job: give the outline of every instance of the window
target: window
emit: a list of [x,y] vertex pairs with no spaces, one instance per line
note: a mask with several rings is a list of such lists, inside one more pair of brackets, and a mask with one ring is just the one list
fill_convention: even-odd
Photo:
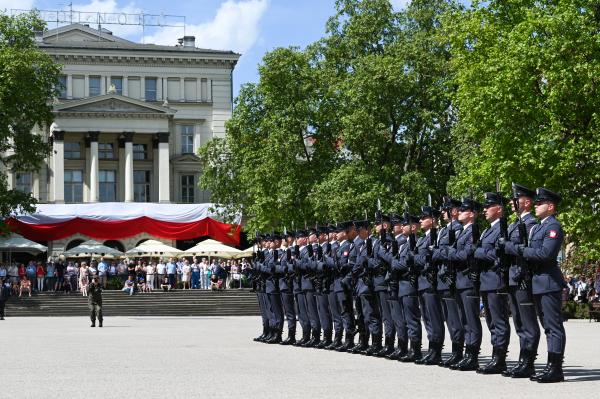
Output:
[[99,170],[99,202],[107,202],[116,201],[116,171],[112,170]]
[[122,77],[111,77],[111,85],[114,85],[116,90],[116,94],[121,95],[122,95],[123,84],[123,80]]
[[114,159],[113,143],[99,143],[98,146],[98,151],[99,159]]
[[30,172],[17,172],[16,175],[16,190],[20,191],[26,194],[31,194],[32,192],[32,173]]
[[134,170],[134,202],[150,202],[150,172],[141,170]]
[[85,94],[85,80],[84,76],[72,76],[72,97],[76,99],[79,98],[83,98]]
[[194,175],[181,175],[181,202],[186,203],[194,203],[194,194],[195,188],[194,179]]
[[178,78],[169,78],[167,81],[167,97],[168,101],[176,101],[180,100],[180,79]]
[[64,158],[67,159],[80,159],[82,158],[81,153],[81,143],[79,142],[65,142],[64,145]]
[[188,101],[196,101],[197,99],[197,80],[195,79],[185,79],[184,84],[184,88],[185,100]]
[[101,90],[100,88],[101,84],[101,80],[100,76],[90,76],[89,79],[89,96],[91,97],[93,96],[97,96],[101,94]]
[[133,159],[136,160],[146,160],[147,158],[147,145],[145,144],[133,144]]
[[141,81],[139,77],[128,77],[127,84],[128,91],[127,94],[128,97],[136,99],[140,99],[141,91]]
[[65,75],[61,75],[60,74],[59,79],[57,86],[58,96],[59,99],[66,99],[67,97],[67,76]]
[[194,153],[194,125],[181,125],[181,154]]
[[148,101],[156,101],[157,97],[157,79],[155,78],[145,78],[145,100]]
[[64,196],[65,202],[70,203],[79,202],[83,202],[83,171],[79,170],[64,170]]

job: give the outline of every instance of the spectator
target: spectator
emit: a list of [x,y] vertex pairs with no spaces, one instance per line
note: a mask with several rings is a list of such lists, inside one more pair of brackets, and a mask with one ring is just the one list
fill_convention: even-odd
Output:
[[22,278],[26,276],[26,269],[24,264],[20,264],[18,267],[18,281],[19,283],[22,279]]
[[146,284],[149,289],[149,293],[154,288],[155,280],[156,264],[152,261],[146,268]]
[[46,279],[45,284],[47,292],[48,291],[55,291],[55,284],[56,268],[55,263],[54,263],[52,258],[49,258],[46,267]]
[[167,276],[165,276],[162,281],[160,287],[162,290],[166,292],[171,290],[171,285]]
[[202,289],[208,289],[209,287],[210,276],[209,275],[210,270],[209,269],[209,265],[206,259],[207,258],[202,258],[201,265],[201,285]]
[[8,271],[5,265],[0,264],[0,279],[4,281],[5,280],[7,280]]
[[108,272],[108,278],[112,278],[117,276],[118,271],[117,267],[117,263],[114,261],[112,261],[109,267]]
[[123,261],[120,261],[118,265],[117,266],[117,274],[120,279],[124,284],[127,279],[128,273],[127,275],[128,269],[126,265]]
[[0,320],[4,320],[5,314],[5,304],[11,294],[11,286],[9,281],[4,277],[0,278]]
[[35,272],[37,280],[37,291],[41,293],[44,289],[44,281],[46,273],[46,272],[41,262],[38,262],[36,268],[36,272]]
[[67,275],[66,280],[68,280],[70,287],[71,290],[75,290],[78,286],[77,280],[78,274],[78,269],[76,265],[72,262],[68,262],[66,269],[66,271]]
[[65,278],[65,266],[63,262],[59,260],[59,262],[55,264],[56,273],[56,281],[54,287],[54,292],[59,291],[63,289]]
[[166,266],[162,258],[161,258],[156,266],[157,280],[158,285],[162,285],[164,278],[166,274]]
[[130,296],[134,294],[135,286],[135,282],[134,278],[136,278],[132,275],[128,275],[128,281],[127,279],[122,290],[124,292],[128,293]]
[[231,281],[232,283],[231,288],[241,288],[241,275],[239,271],[239,267],[236,260],[232,263],[231,270],[231,276],[232,280]]
[[102,288],[106,289],[106,286],[109,269],[109,266],[104,257],[101,257],[99,262],[97,266],[98,275],[98,279],[99,283],[102,287]]
[[31,282],[28,278],[27,276],[23,276],[23,277],[20,283],[19,296],[19,298],[22,297],[23,292],[27,291],[29,295],[30,298],[31,296],[31,290],[32,292]]
[[133,276],[135,280],[136,273],[135,268],[136,268],[136,264],[133,262],[129,262],[127,266],[127,272],[128,278],[132,276]]
[[576,301],[580,303],[586,303],[587,301],[588,287],[585,276],[581,275],[583,276],[580,276],[579,280],[576,286]]
[[138,262],[135,269],[136,276],[136,280],[138,281],[143,280],[145,281],[145,275],[146,263],[144,262]]
[[80,290],[83,296],[87,298],[87,289],[89,282],[89,271],[86,262],[82,262],[79,271],[79,284]]
[[201,271],[201,267],[199,263],[197,258],[194,258],[194,261],[191,266],[192,273],[191,274],[191,288],[194,289],[199,289],[200,287]]
[[177,287],[179,287],[181,285],[183,273],[182,272],[185,259],[184,258],[180,258],[177,262],[176,260],[177,274]]
[[[37,268],[33,261],[30,261],[27,266],[25,270],[26,271],[26,275],[29,281],[33,284],[35,284],[36,278],[36,274]],[[32,286],[31,289],[34,290],[36,286]]]
[[97,262],[93,261],[91,261],[91,263],[89,267],[88,268],[88,284],[90,283],[93,278],[98,276]]
[[183,289],[186,289],[186,285],[188,290],[189,289],[190,289],[191,268],[188,261],[184,259],[182,267],[181,265],[182,285]]
[[177,266],[174,258],[170,258],[169,262],[167,263],[166,268],[167,275],[169,279],[169,284],[171,284],[171,289],[175,289],[176,284],[176,280]]
[[[19,269],[16,264],[12,263],[14,264],[9,265],[8,268],[8,273],[9,281],[12,283],[18,283],[19,279]],[[23,272],[24,274],[24,270],[23,268]]]

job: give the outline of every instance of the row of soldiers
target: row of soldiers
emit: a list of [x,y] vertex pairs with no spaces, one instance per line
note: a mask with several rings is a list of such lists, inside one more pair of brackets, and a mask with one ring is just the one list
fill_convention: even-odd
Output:
[[[561,196],[544,188],[535,190],[513,183],[511,205],[518,218],[508,226],[506,200],[501,193],[486,193],[483,205],[470,197],[460,201],[447,197],[439,210],[431,206],[422,206],[420,215],[403,214],[377,215],[374,222],[357,220],[281,234],[258,236],[254,276],[263,322],[263,334],[254,341],[349,352],[426,365],[437,365],[457,370],[530,379],[541,383],[564,381],[562,367],[565,345],[565,335],[561,311],[561,292],[565,282],[556,260],[563,241],[563,230],[555,216]],[[479,364],[482,331],[480,299],[484,306],[486,323],[491,333],[492,359],[485,364]],[[540,337],[538,315],[546,333],[548,353],[547,366],[537,373],[534,366]],[[508,369],[506,361],[510,337],[510,314],[520,343],[519,362]],[[446,327],[450,333],[452,355],[446,358],[441,357]],[[427,353],[422,354],[422,325],[424,325],[429,346]],[[479,229],[478,216],[483,212],[489,225],[482,233]],[[287,338],[282,340],[283,320],[287,321]],[[296,339],[297,321],[302,329],[302,338]],[[437,229],[440,218],[444,220],[443,228]],[[373,223],[377,234],[371,235]]]

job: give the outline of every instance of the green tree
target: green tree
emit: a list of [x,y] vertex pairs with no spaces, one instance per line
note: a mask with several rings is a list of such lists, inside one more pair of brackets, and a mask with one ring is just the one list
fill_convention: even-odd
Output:
[[236,100],[233,116],[227,125],[227,135],[223,141],[213,141],[201,149],[200,156],[204,164],[203,187],[212,190],[214,201],[228,205],[230,210],[242,211],[249,220],[250,228],[309,223],[360,217],[367,211],[372,217],[378,197],[386,210],[400,210],[405,199],[415,204],[424,204],[428,192],[439,198],[445,193],[446,181],[453,171],[451,159],[446,155],[451,145],[450,131],[454,118],[449,95],[449,54],[445,45],[437,40],[443,12],[457,7],[446,0],[414,0],[404,12],[394,12],[388,0],[338,0],[336,4],[337,13],[328,22],[325,37],[303,50],[297,48],[277,49],[265,56],[259,70],[259,84],[245,86]]
[[512,180],[531,186],[544,186],[562,193],[564,201],[559,208],[568,241],[575,244],[582,256],[598,258],[600,186],[600,135],[598,113],[600,102],[600,46],[598,40],[600,29],[600,9],[595,1],[576,0],[552,1],[494,1],[483,3],[476,2],[470,10],[448,14],[445,34],[451,47],[454,82],[458,86],[452,101],[459,113],[458,122],[453,130],[453,138],[457,145],[454,161],[458,172],[450,184],[455,194],[465,193],[470,186],[481,192],[491,189],[496,176],[500,177],[506,189]]
[[[60,69],[48,55],[39,50],[34,38],[34,32],[43,30],[44,24],[34,13],[15,16],[0,15],[0,161],[2,165],[0,176],[0,219],[4,219],[19,211],[33,211],[34,198],[15,189],[8,190],[6,170],[27,172],[39,170],[45,157],[49,151],[49,147],[42,137],[32,132],[34,128],[48,126],[53,119],[51,101],[54,95]],[[3,231],[5,226],[1,224]]]

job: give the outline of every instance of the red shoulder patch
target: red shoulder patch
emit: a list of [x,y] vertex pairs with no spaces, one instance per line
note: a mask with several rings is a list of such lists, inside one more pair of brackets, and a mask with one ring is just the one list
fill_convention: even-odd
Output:
[[553,239],[558,237],[558,232],[555,230],[550,230],[548,234],[548,237]]

